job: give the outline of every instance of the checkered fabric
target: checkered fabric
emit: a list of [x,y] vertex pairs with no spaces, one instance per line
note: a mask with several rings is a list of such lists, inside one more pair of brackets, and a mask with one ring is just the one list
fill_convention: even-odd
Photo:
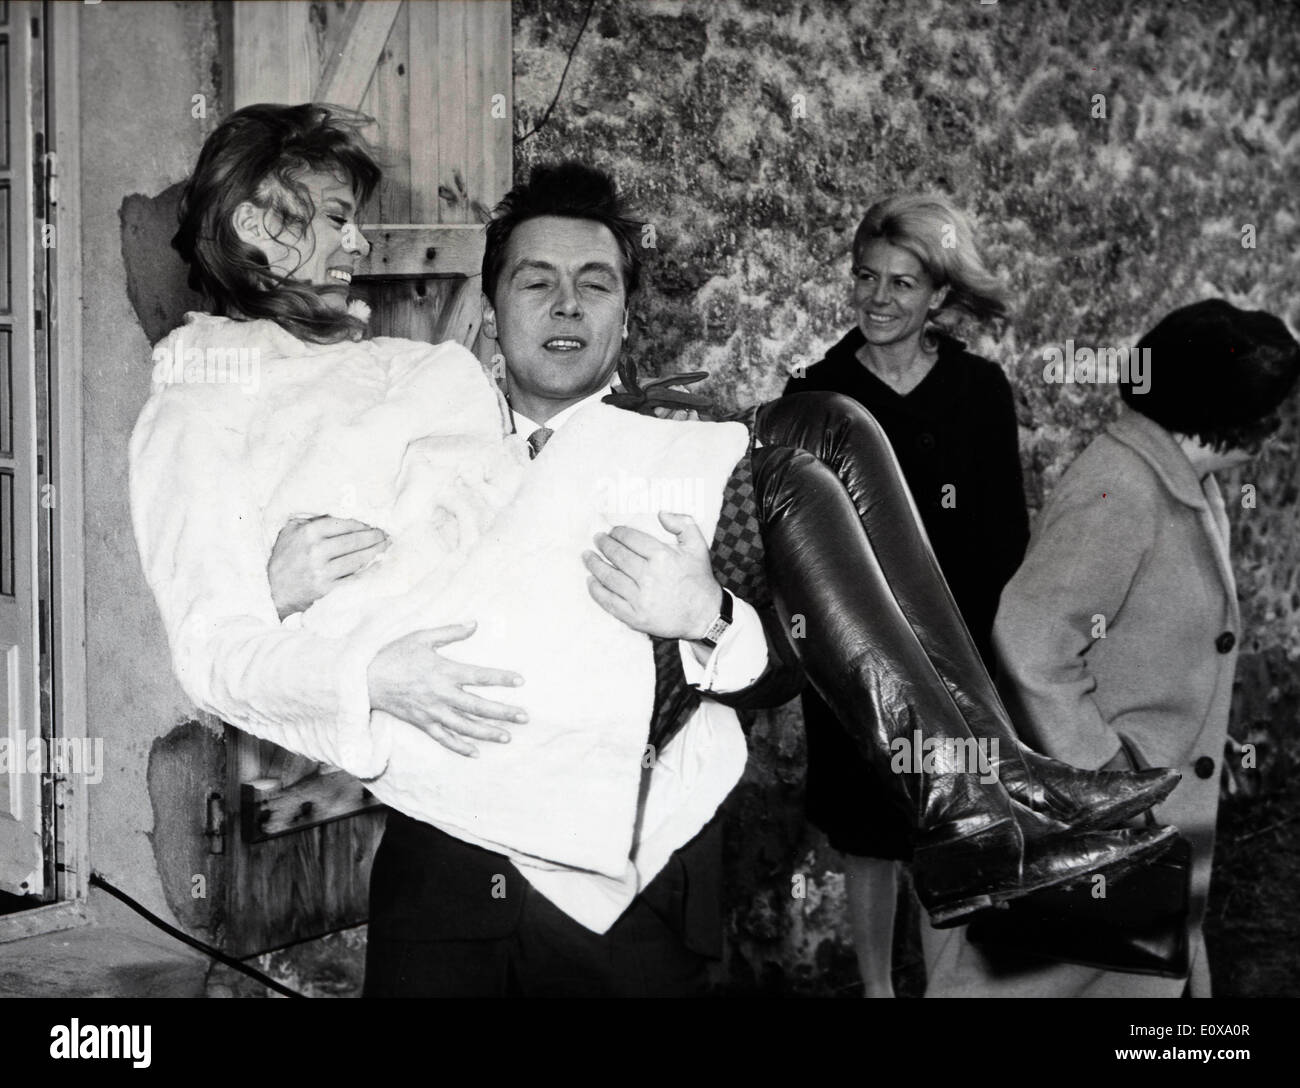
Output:
[[[751,461],[755,406],[733,419],[747,424],[751,435],[750,447],[735,467],[725,487],[719,519],[711,547],[712,565],[719,582],[736,596],[757,608],[763,608],[771,603],[764,570],[764,551],[757,514]],[[700,692],[686,684],[679,656],[677,639],[652,638],[656,668],[656,696],[649,741],[658,750],[685,725],[700,703]]]

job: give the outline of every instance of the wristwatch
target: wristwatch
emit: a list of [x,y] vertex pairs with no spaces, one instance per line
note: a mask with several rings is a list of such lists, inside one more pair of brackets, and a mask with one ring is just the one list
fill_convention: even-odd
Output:
[[712,622],[702,637],[698,640],[710,648],[716,648],[718,642],[733,623],[733,599],[731,593],[724,588],[722,592],[721,612]]

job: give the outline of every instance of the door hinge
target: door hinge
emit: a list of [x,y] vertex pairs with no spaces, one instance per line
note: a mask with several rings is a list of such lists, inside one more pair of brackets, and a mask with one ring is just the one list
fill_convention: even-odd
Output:
[[208,795],[206,806],[205,836],[209,839],[209,853],[216,855],[224,854],[226,817],[224,801],[221,793],[214,791]]
[[33,133],[34,149],[32,164],[33,192],[33,213],[38,219],[43,220],[45,216],[46,182],[45,142],[43,133],[38,131]]
[[45,155],[46,197],[47,204],[52,207],[57,206],[59,193],[58,184],[59,175],[57,161],[57,153],[48,151]]

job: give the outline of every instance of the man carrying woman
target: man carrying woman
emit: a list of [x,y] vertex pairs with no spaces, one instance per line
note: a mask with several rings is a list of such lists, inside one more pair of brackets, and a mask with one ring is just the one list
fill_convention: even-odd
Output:
[[[508,888],[513,865],[562,917],[485,942],[454,976],[400,978],[386,993],[456,993],[487,962],[494,992],[547,993],[580,930],[607,934],[712,814],[735,767],[711,775],[709,753],[734,752],[726,723],[715,720],[689,781],[639,773],[656,700],[678,700],[694,650],[681,650],[672,684],[656,685],[650,636],[693,643],[725,634],[730,594],[773,605],[786,633],[798,615],[805,635],[786,644],[876,771],[875,787],[892,798],[912,829],[916,889],[933,920],[944,926],[1037,889],[1138,865],[1167,848],[1170,833],[1111,829],[1174,788],[1175,772],[1079,773],[1020,746],[925,543],[888,443],[868,414],[841,397],[794,397],[750,410],[743,422],[671,422],[584,404],[531,461],[512,407],[497,415],[496,390],[456,346],[348,338],[361,330],[346,312],[348,269],[335,264],[378,173],[346,118],[320,105],[241,109],[210,135],[187,193],[179,247],[216,308],[214,336],[252,337],[268,351],[253,407],[214,387],[161,385],[146,406],[132,441],[132,510],[146,575],[163,614],[179,679],[199,705],[237,725],[364,776],[380,799],[499,859]],[[607,178],[607,211],[544,201],[530,214],[527,184],[508,196],[489,235],[483,278],[508,373],[562,383],[569,365],[599,362],[570,405],[586,402],[613,376],[637,264],[635,233]],[[390,533],[388,564],[348,577],[294,620],[282,621],[266,568],[281,530],[299,515],[351,516]],[[717,481],[696,498],[690,522],[666,517],[628,527],[600,481],[610,473],[686,472]],[[918,730],[928,739],[999,739],[996,779],[955,768],[892,774],[890,740]],[[612,948],[588,945],[558,992],[697,992],[699,972],[619,987]],[[526,677],[530,720],[474,761],[451,754],[445,733],[491,736],[519,712],[462,690],[509,682],[492,656]],[[700,543],[735,518],[758,528],[721,563],[722,538],[713,537],[714,590],[702,584]],[[448,663],[446,622],[478,605],[483,623],[460,648],[479,668]],[[606,524],[585,564],[572,533]],[[450,912],[484,910],[486,887],[449,903]],[[436,897],[446,867],[425,854],[425,887]],[[690,714],[666,741],[692,745],[699,733]],[[550,764],[512,765],[504,750],[520,745]],[[393,940],[436,943],[438,935],[391,931]],[[740,509],[722,518],[722,494],[741,495]]]

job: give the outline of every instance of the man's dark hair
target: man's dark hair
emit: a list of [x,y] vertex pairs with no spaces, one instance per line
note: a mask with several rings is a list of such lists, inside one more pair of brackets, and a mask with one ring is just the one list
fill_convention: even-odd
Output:
[[544,216],[555,216],[590,220],[606,226],[613,234],[620,250],[625,296],[630,297],[638,287],[640,268],[639,239],[642,223],[631,216],[619,197],[614,180],[606,172],[570,159],[559,163],[534,165],[527,181],[512,188],[493,211],[486,228],[486,240],[482,268],[482,290],[494,304],[497,282],[503,269],[508,240],[516,227],[527,220]]
[[1243,311],[1219,298],[1199,302],[1171,312],[1137,343],[1138,350],[1151,349],[1147,393],[1136,392],[1132,381],[1120,385],[1121,397],[1128,406],[1174,433],[1195,437],[1221,452],[1233,448],[1254,450],[1281,425],[1277,410],[1300,376],[1300,346],[1279,318],[1263,311]]

